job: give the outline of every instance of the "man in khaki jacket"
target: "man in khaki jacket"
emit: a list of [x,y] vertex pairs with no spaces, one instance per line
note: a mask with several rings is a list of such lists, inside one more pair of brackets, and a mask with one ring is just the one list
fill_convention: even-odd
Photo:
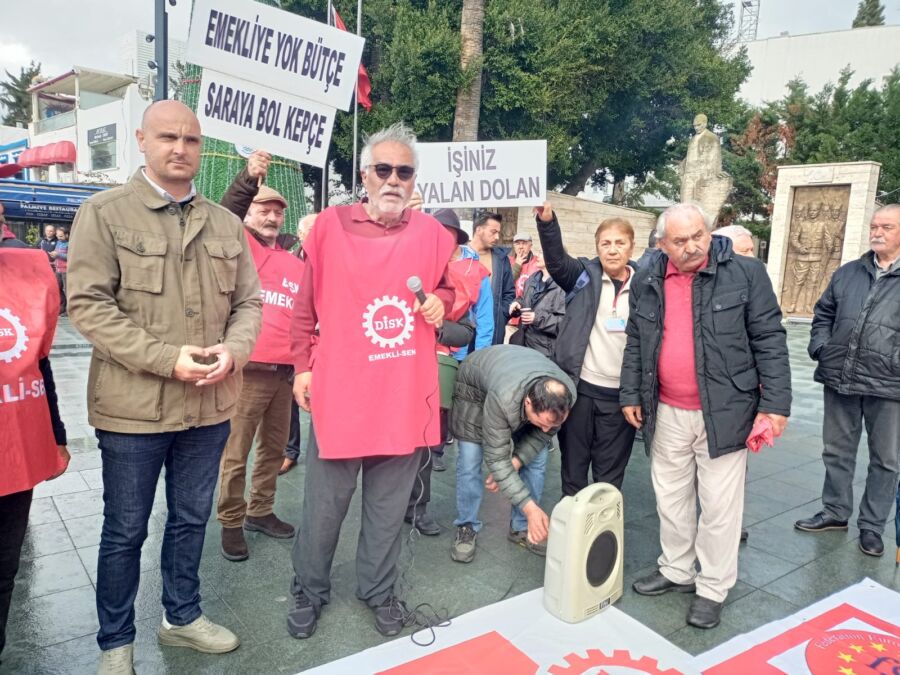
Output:
[[198,570],[223,446],[228,436],[240,386],[240,373],[252,350],[262,321],[259,281],[240,221],[225,209],[197,195],[193,182],[200,163],[201,130],[192,110],[173,100],[150,105],[136,134],[147,164],[125,185],[100,193],[83,203],[73,225],[69,256],[70,318],[76,327],[94,346],[88,381],[88,420],[97,430],[103,465],[104,511],[97,575],[98,642],[102,652],[98,674],[133,673],[134,605],[140,574],[140,560],[161,467],[166,466],[167,517],[161,555],[163,618],[158,634],[160,644],[190,647],[210,654],[234,650],[240,643],[232,631],[212,623],[201,613]]

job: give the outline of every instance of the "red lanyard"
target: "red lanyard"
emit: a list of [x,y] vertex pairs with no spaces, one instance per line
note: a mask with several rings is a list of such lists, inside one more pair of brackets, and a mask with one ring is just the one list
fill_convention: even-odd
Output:
[[628,283],[632,274],[631,268],[626,266],[626,269],[628,269],[628,278],[622,282],[622,285],[618,292],[615,295],[614,300],[612,306],[612,311],[614,318],[616,315],[616,309],[619,298],[627,289]]

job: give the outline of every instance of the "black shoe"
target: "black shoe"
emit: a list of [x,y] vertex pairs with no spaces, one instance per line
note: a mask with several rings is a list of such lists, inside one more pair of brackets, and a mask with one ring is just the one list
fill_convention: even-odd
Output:
[[745,544],[748,540],[748,530],[744,529],[742,529],[740,535],[740,542]]
[[723,606],[723,603],[714,601],[700,596],[695,596],[690,606],[687,616],[687,624],[704,629],[710,629],[716,627],[720,622],[720,617]]
[[391,595],[380,605],[373,608],[375,619],[375,626],[379,633],[387,638],[396,635],[402,630],[406,623],[409,612],[404,602],[395,596]]
[[287,621],[287,626],[289,634],[293,637],[299,639],[309,638],[315,631],[317,626],[317,622],[320,612],[320,608],[316,607],[304,593],[301,591],[294,595],[294,607],[288,612]]
[[404,522],[408,524],[412,524],[419,533],[426,536],[438,536],[441,532],[441,528],[435,520],[427,513],[423,513],[414,520],[410,517],[404,518]]
[[669,580],[659,570],[634,582],[632,586],[635,592],[642,595],[651,596],[661,595],[667,592],[672,591],[684,593],[694,593],[696,588],[694,583],[684,584],[678,584]]
[[444,472],[446,469],[445,463],[443,455],[433,454],[432,455],[433,471],[438,472]]
[[881,557],[884,552],[884,547],[882,537],[877,533],[871,530],[860,529],[859,548],[864,554],[876,557]]
[[826,512],[822,511],[812,517],[796,521],[794,525],[795,529],[808,532],[819,532],[831,530],[848,530],[848,521],[844,520],[839,520],[829,515]]

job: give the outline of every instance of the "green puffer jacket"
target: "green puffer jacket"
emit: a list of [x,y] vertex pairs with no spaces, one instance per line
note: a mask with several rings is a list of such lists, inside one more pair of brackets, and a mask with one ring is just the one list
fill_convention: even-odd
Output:
[[574,402],[576,395],[575,383],[550,360],[532,349],[511,345],[497,345],[474,352],[461,363],[455,385],[450,424],[451,432],[457,439],[482,444],[484,461],[503,494],[516,506],[520,507],[531,499],[529,491],[512,464],[513,454],[527,465],[539,451],[549,443],[556,430],[549,434],[529,423],[525,415],[524,402],[527,389],[537,379],[548,376],[563,382],[570,392]]

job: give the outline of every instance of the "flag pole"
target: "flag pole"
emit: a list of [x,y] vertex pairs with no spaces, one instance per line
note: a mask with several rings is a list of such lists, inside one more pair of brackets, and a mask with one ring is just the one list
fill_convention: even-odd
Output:
[[[353,128],[353,142],[352,175],[352,187],[351,196],[354,202],[356,198],[358,169],[357,171],[358,153],[358,83],[354,89],[353,104],[354,113]],[[356,34],[361,36],[361,24],[362,0],[358,0],[357,5],[357,23]]]
[[[321,191],[321,199],[320,210],[324,211],[328,206],[328,155],[326,150],[325,161],[322,168],[322,176],[321,180],[322,184]],[[330,26],[334,25],[333,16],[333,10],[332,1],[328,0],[327,5],[327,25]]]

